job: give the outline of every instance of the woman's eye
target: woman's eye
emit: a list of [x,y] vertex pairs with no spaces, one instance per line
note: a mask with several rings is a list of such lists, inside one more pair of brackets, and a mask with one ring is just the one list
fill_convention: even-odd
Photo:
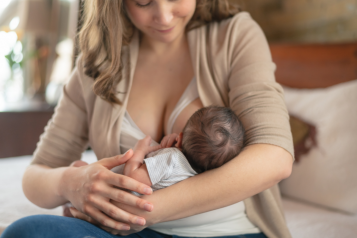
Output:
[[139,7],[146,7],[150,5],[152,1],[150,1],[146,4],[143,4],[136,2],[136,5]]

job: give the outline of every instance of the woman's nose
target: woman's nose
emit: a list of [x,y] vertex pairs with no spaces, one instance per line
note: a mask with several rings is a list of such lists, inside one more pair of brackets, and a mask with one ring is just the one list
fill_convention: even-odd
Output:
[[163,26],[170,26],[170,24],[174,16],[172,9],[170,6],[170,4],[160,4],[157,9],[154,20],[155,22],[156,23]]

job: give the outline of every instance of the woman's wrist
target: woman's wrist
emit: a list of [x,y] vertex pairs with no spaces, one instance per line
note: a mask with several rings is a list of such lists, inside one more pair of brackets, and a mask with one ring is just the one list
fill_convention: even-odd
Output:
[[35,164],[28,167],[23,177],[23,182],[22,182],[24,194],[31,202],[40,207],[50,209],[57,207],[65,203],[66,199],[60,195],[60,181],[63,174],[65,168],[51,168],[47,166],[43,165],[39,165]]
[[157,193],[155,192],[151,195],[145,195],[141,197],[143,199],[153,204],[153,210],[150,212],[141,212],[144,213],[139,215],[143,217],[144,217],[146,221],[146,225],[144,226],[148,227],[156,224],[161,223],[166,221],[164,214],[162,214],[161,215],[160,210],[155,210],[155,207],[158,207],[158,205],[162,196],[157,196]]
[[73,178],[73,175],[77,169],[78,168],[72,167],[64,167],[62,172],[60,176],[59,182],[56,191],[56,195],[67,201],[69,201],[69,196],[68,192],[72,184],[68,179],[72,180],[70,181],[74,181],[74,179],[70,179],[71,178]]

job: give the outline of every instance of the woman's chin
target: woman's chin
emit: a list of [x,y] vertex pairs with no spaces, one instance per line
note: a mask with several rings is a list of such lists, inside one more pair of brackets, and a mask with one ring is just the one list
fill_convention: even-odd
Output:
[[163,43],[167,43],[168,44],[173,42],[177,39],[179,34],[177,34],[177,32],[162,33],[157,31],[156,32],[152,32],[149,36],[149,33],[148,35],[152,40]]

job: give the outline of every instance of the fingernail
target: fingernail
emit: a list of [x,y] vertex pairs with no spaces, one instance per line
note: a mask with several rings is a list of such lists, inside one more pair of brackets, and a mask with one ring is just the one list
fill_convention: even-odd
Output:
[[142,218],[136,218],[135,223],[136,224],[141,225],[145,225],[145,220]]
[[132,149],[128,149],[130,150],[128,150],[123,154],[125,155]]
[[152,193],[152,189],[148,187],[144,188],[144,194],[146,194],[150,195]]
[[152,211],[153,207],[153,205],[147,203],[147,204],[144,205],[144,209],[148,211]]

